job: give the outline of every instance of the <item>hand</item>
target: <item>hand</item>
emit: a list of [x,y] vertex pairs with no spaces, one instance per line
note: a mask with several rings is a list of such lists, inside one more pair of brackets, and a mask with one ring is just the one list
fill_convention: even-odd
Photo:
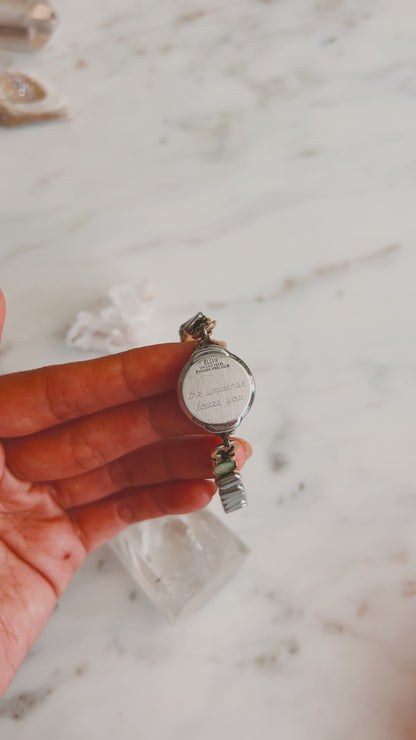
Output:
[[[205,507],[215,492],[215,484],[211,481],[210,452],[219,441],[189,421],[181,411],[175,393],[177,378],[192,350],[193,343],[151,346],[95,360],[48,367],[0,377],[0,698],[6,689],[27,652],[40,633],[71,578],[88,554],[133,522],[163,515],[185,513]],[[238,465],[243,464],[249,448],[243,440],[237,451]],[[0,338],[5,314],[4,298],[0,290]]]

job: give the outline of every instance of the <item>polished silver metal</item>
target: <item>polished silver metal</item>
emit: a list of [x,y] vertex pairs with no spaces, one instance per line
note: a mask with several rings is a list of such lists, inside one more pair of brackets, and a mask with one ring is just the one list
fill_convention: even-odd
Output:
[[[180,326],[180,336],[182,341],[198,340],[190,359],[183,368],[178,381],[178,399],[185,414],[195,423],[223,438],[222,450],[225,456],[223,461],[231,461],[233,450],[230,434],[237,428],[252,406],[255,394],[255,383],[252,373],[242,360],[211,339],[211,333],[216,323],[200,312]],[[227,513],[246,506],[247,502],[241,477],[236,468],[225,475],[216,474],[214,462],[214,471],[224,509]]]
[[250,409],[254,399],[255,388],[254,379],[247,365],[240,359],[221,346],[210,343],[196,348],[189,361],[182,370],[179,380],[179,401],[184,411],[191,420],[213,433],[220,434],[224,432],[231,433],[237,428]]
[[240,473],[235,471],[224,476],[218,478],[217,481],[220,497],[226,514],[231,512],[247,506],[247,501],[244,487]]

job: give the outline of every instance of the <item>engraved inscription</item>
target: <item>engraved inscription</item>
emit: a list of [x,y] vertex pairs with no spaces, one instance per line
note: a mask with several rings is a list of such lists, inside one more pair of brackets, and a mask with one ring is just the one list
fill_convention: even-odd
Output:
[[230,367],[230,363],[221,359],[217,357],[213,356],[214,357],[204,358],[199,367],[195,370],[196,374],[217,370],[221,370],[226,369]]
[[205,410],[211,408],[218,407],[222,406],[221,401],[218,399],[213,401],[205,402],[198,401],[198,403],[196,407],[196,411]]
[[237,403],[244,400],[244,395],[235,395],[233,396],[228,396],[224,398],[222,403],[220,399],[215,400],[206,402],[198,401],[196,408],[196,411],[205,410],[211,408],[223,406],[225,403],[228,407],[231,404]]
[[186,375],[183,382],[182,392],[185,405],[195,418],[206,424],[228,424],[239,419],[246,409],[250,401],[252,389],[249,376],[243,365],[232,356],[216,355],[202,358],[191,366]]

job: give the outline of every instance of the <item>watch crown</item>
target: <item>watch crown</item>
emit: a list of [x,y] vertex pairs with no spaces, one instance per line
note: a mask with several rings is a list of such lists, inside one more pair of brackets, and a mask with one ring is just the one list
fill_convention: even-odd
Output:
[[181,341],[190,341],[194,339],[208,339],[216,325],[216,321],[212,320],[204,315],[202,312],[199,312],[183,324],[180,326],[179,333]]

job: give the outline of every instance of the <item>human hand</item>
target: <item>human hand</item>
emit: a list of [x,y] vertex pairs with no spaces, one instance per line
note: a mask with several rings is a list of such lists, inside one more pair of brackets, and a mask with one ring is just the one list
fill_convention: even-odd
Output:
[[[180,409],[175,390],[179,373],[191,354],[193,343],[177,343],[146,347],[94,360],[49,367],[0,377],[0,698],[6,689],[28,650],[37,638],[74,573],[88,554],[133,522],[169,514],[180,514],[200,509],[210,501],[216,489],[211,477],[210,452],[219,441],[189,421]],[[236,453],[238,465],[242,467],[250,447],[241,439]],[[4,298],[0,290],[0,338],[5,314]]]

